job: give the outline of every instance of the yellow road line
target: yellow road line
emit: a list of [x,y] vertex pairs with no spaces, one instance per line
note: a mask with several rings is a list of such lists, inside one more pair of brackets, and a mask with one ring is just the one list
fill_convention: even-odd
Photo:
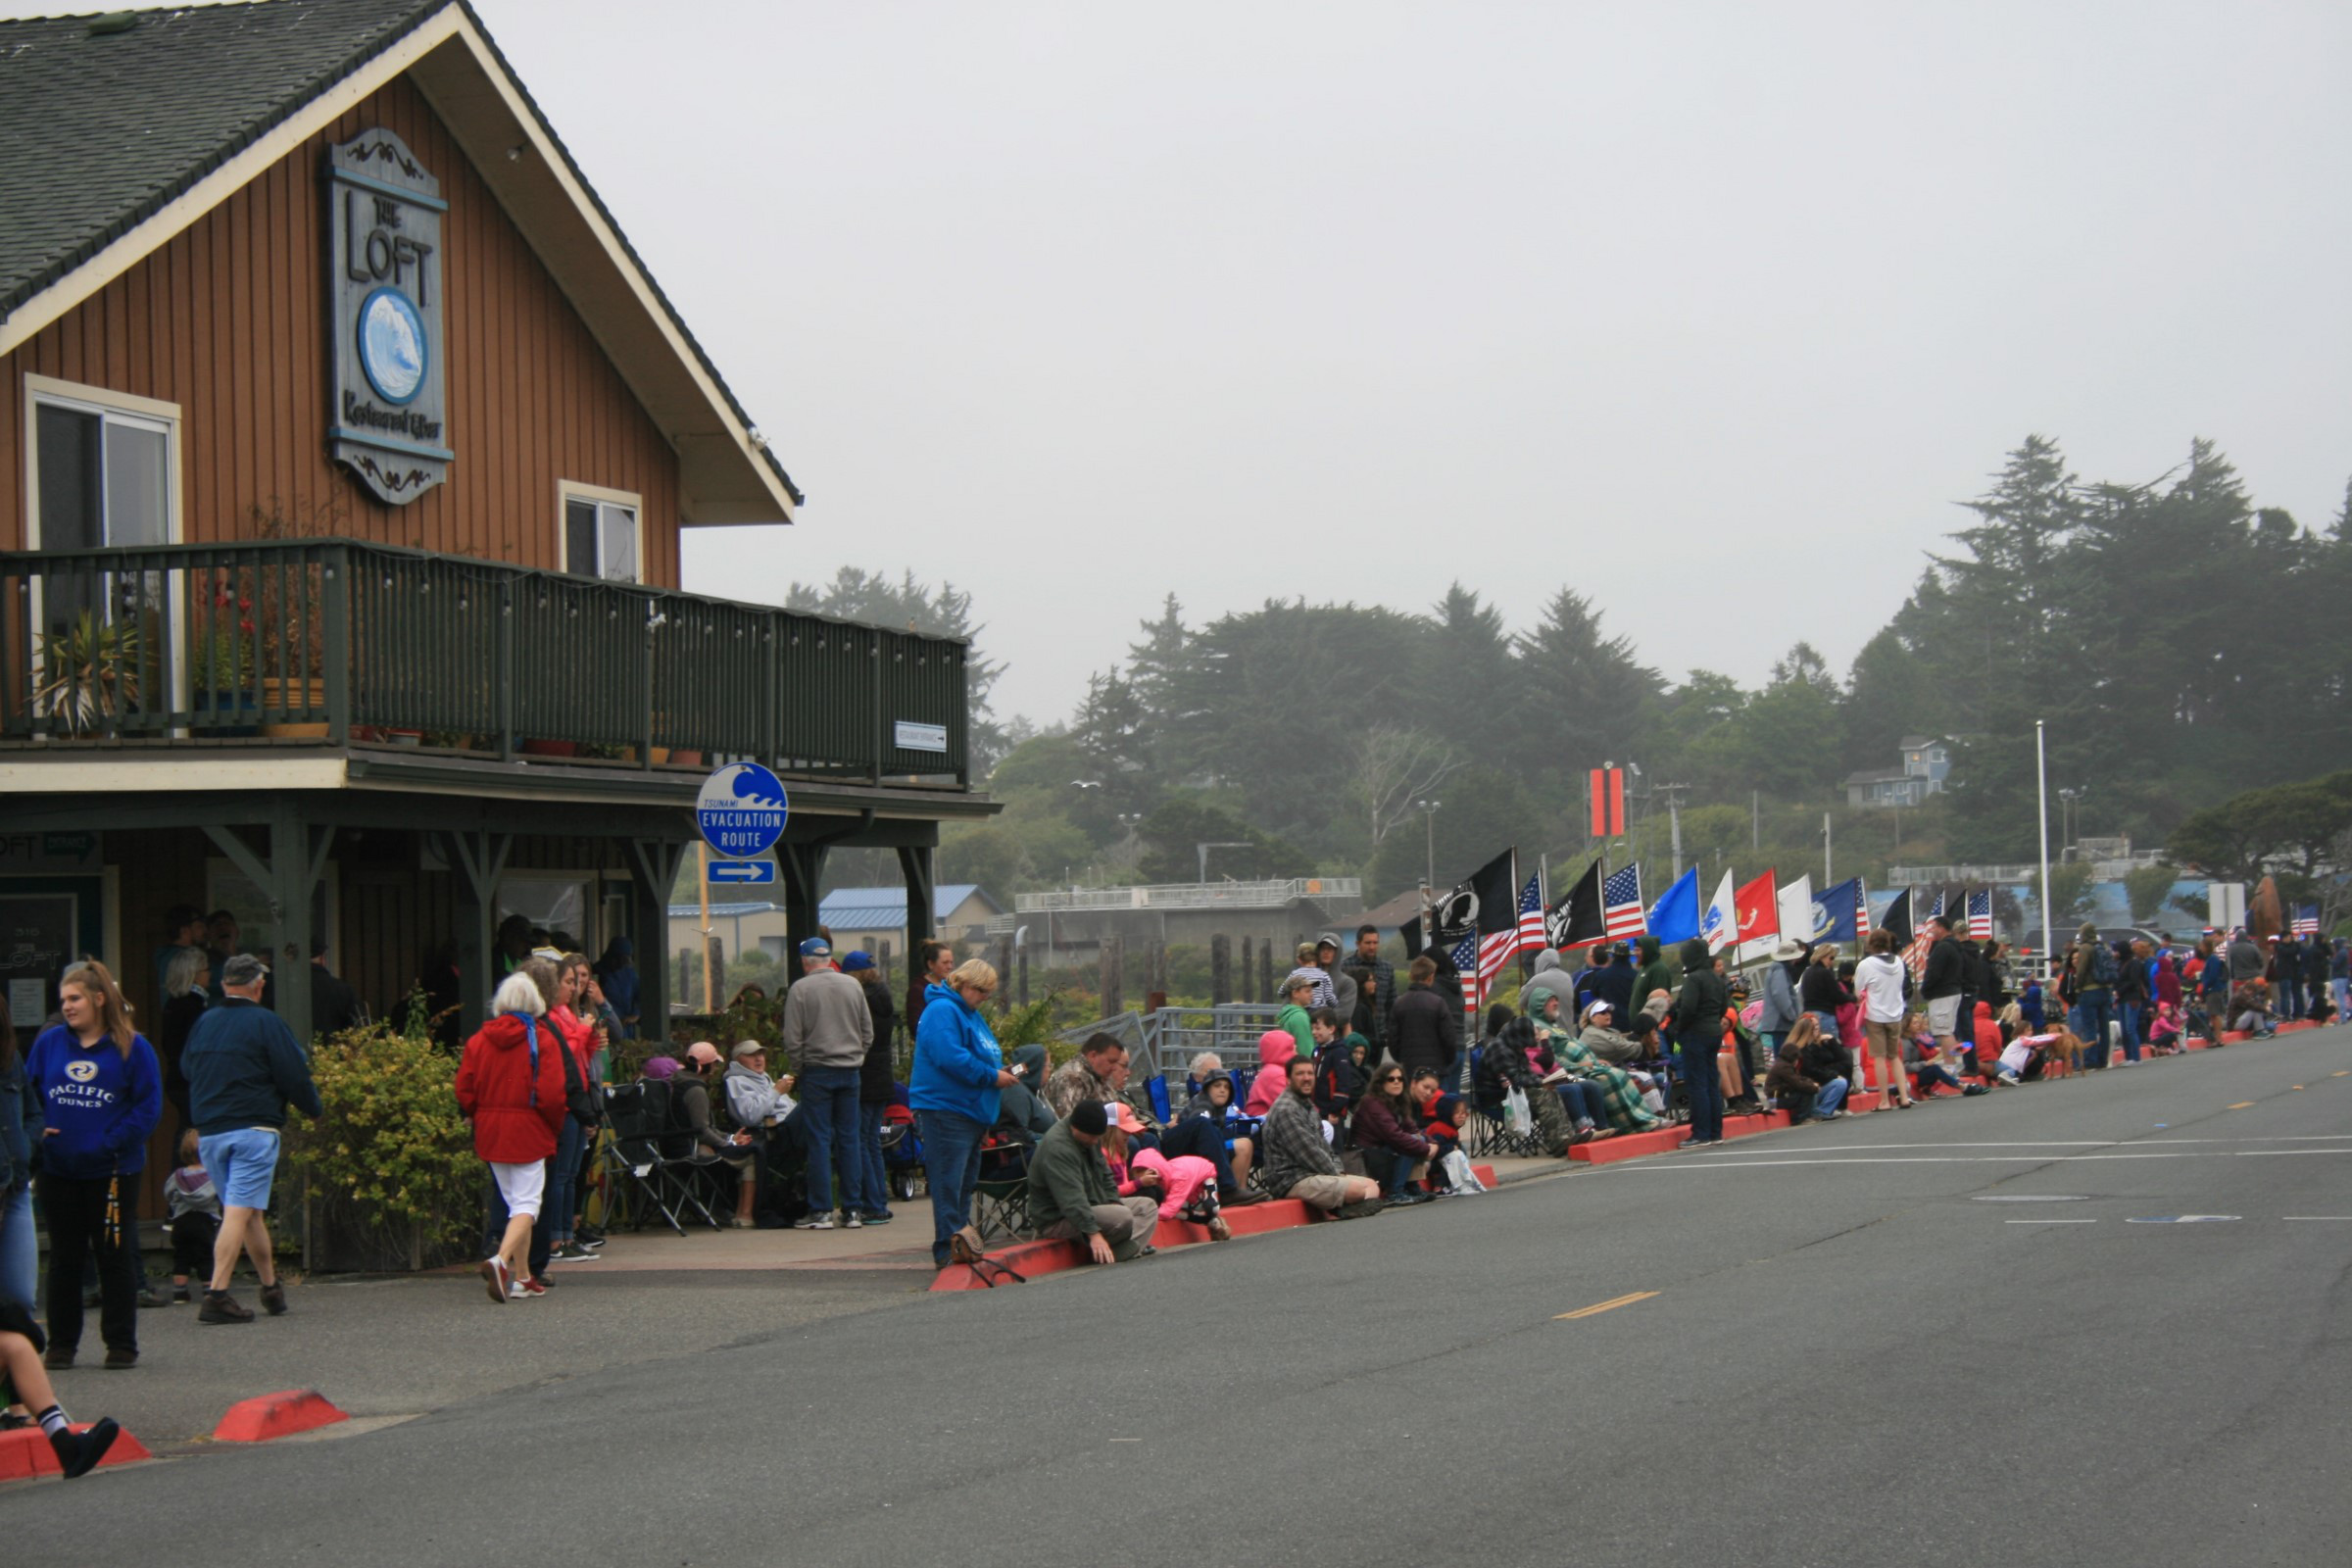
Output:
[[1633,1293],[1619,1298],[1593,1304],[1578,1310],[1556,1315],[1554,1321],[1585,1318],[1656,1297],[1659,1293],[1652,1291]]
[[2232,1103],[2227,1107],[2232,1109],[2251,1108],[2258,1102],[2250,1102]]

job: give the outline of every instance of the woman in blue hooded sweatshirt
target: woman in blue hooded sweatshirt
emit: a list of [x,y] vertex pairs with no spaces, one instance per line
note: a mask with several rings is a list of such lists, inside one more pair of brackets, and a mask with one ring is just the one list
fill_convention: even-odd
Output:
[[164,1101],[160,1063],[149,1042],[132,1030],[126,1007],[112,975],[92,959],[68,972],[58,985],[62,1022],[37,1036],[25,1060],[26,1080],[39,1104],[39,1190],[50,1239],[46,1367],[59,1370],[74,1364],[82,1330],[81,1280],[84,1257],[95,1254],[102,1293],[101,1327],[109,1369],[135,1366],[138,1281],[135,1176],[143,1169],[146,1142],[160,1121]]
[[917,1033],[907,1097],[920,1136],[935,1225],[932,1254],[937,1267],[978,1256],[968,1239],[957,1236],[969,1223],[970,1203],[977,1180],[982,1140],[999,1117],[1001,1089],[1017,1081],[1004,1067],[1003,1054],[979,1008],[998,987],[999,975],[991,964],[974,958],[956,967],[943,982],[927,986]]

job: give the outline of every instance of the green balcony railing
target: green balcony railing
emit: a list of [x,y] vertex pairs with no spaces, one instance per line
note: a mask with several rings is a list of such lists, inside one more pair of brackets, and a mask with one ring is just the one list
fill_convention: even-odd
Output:
[[757,758],[790,777],[967,787],[966,645],[958,641],[669,591],[334,538],[58,552],[0,552],[0,745],[259,741],[405,744],[506,759],[616,758],[642,766]]

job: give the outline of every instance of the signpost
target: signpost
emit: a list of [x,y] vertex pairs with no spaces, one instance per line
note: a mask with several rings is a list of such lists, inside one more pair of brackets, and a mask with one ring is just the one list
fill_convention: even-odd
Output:
[[702,922],[706,1009],[716,1011],[716,997],[710,954],[709,887],[714,883],[734,885],[772,885],[778,881],[776,861],[769,855],[785,831],[790,806],[781,779],[758,762],[737,762],[718,767],[707,778],[698,795],[696,818],[703,839]]

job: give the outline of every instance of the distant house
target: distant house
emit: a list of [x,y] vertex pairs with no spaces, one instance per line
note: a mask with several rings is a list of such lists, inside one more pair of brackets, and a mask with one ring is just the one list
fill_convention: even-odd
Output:
[[1931,796],[1942,792],[1950,769],[1949,742],[1940,738],[1909,736],[1899,742],[1901,765],[1890,769],[1851,772],[1843,781],[1849,806],[1876,808],[1919,807]]
[[[816,921],[830,930],[836,955],[860,948],[878,956],[885,941],[895,958],[907,953],[906,891],[900,887],[838,889],[820,902]],[[771,902],[729,902],[710,905],[711,934],[728,961],[747,951],[763,952],[780,961],[791,955],[785,906]],[[1003,907],[977,884],[950,884],[935,888],[934,905],[937,936],[956,944],[979,942],[988,919]],[[669,906],[670,949],[672,953],[697,950],[701,908],[693,903]]]
[[[819,901],[818,922],[831,931],[836,951],[861,949],[877,953],[879,944],[887,940],[896,954],[906,953],[906,895],[903,887],[839,888]],[[982,941],[989,918],[1004,911],[1003,906],[976,884],[941,884],[934,890],[937,938],[958,945]]]

